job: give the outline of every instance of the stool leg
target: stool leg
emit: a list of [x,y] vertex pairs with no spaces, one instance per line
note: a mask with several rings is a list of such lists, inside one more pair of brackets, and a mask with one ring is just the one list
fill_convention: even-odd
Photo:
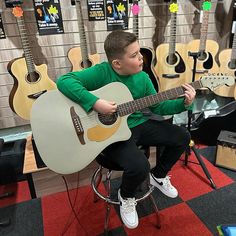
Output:
[[[104,234],[107,235],[108,235],[108,231],[109,221],[110,212],[111,208],[109,203],[107,201],[106,210],[105,221],[104,230]],[[111,194],[111,176],[112,172],[110,169],[107,173],[106,178],[106,183],[107,197],[110,198]]]
[[157,219],[157,228],[160,229],[161,227],[161,223],[160,218],[159,211],[156,204],[154,199],[151,193],[149,196],[153,205],[154,209],[156,213]]
[[[99,175],[97,180],[96,181],[96,188],[97,190],[101,182],[102,178],[102,168],[100,165]],[[94,202],[96,202],[100,199],[99,198],[94,191]]]

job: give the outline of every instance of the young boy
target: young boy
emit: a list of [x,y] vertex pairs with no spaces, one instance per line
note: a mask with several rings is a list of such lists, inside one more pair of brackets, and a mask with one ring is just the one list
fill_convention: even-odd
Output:
[[[107,163],[121,167],[124,171],[120,188],[118,192],[118,197],[121,203],[120,208],[121,217],[125,225],[129,228],[134,228],[138,226],[138,216],[136,210],[136,203],[134,195],[137,188],[147,177],[150,171],[150,166],[147,158],[138,147],[139,145],[152,146],[162,145],[166,147],[158,161],[157,165],[151,170],[150,179],[151,184],[158,188],[167,196],[173,198],[177,197],[178,193],[175,187],[171,185],[170,178],[167,174],[185,150],[190,141],[190,134],[183,128],[166,122],[150,120],[139,111],[130,115],[127,122],[132,134],[130,140],[117,142],[110,145],[103,151],[105,153]],[[60,77],[57,82],[58,89],[65,95],[82,106],[88,113],[93,109],[102,114],[113,114],[117,108],[115,101],[107,101],[96,96],[88,91],[95,90],[112,82],[120,82],[126,85],[130,91],[134,99],[136,99],[156,93],[153,85],[147,74],[142,71],[143,62],[143,58],[140,52],[140,46],[134,34],[123,31],[113,31],[107,37],[105,41],[104,46],[108,61],[80,71],[68,73]],[[191,105],[195,96],[195,90],[189,84],[184,84],[185,93],[185,97],[174,100],[169,100],[149,107],[152,112],[161,115],[170,115],[191,109]]]

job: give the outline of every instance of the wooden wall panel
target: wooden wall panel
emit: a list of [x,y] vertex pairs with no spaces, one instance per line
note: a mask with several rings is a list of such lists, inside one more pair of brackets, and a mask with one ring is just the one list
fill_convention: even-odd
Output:
[[[48,65],[48,73],[50,78],[55,81],[60,75],[70,71],[71,67],[70,63],[67,57],[68,50],[73,47],[80,45],[80,39],[75,6],[70,6],[70,1],[60,0],[64,27],[64,34],[44,36],[40,36],[38,32],[33,9],[32,1],[24,1],[23,6],[26,26],[35,64],[40,64],[44,63]],[[8,97],[12,87],[13,80],[7,70],[7,65],[10,60],[22,56],[22,52],[21,42],[15,18],[11,15],[11,10],[6,8],[2,0],[0,2],[0,12],[2,13],[3,23],[7,38],[0,40],[0,129],[24,125],[29,123],[29,121],[25,121],[12,112],[9,112]],[[143,46],[149,46],[155,48],[161,43],[168,42],[170,38],[169,36],[170,24],[170,16],[167,4],[162,0],[140,0],[141,11],[139,17],[139,26],[140,44]],[[179,4],[178,20],[177,25],[177,42],[181,42],[186,43],[192,40],[200,37],[200,25],[199,20],[202,1],[188,0],[178,0]],[[232,12],[233,0],[223,1],[212,0],[213,5],[210,16],[208,37],[219,42],[221,50],[227,47],[231,28]],[[90,54],[99,53],[102,61],[106,59],[103,47],[104,40],[108,33],[106,29],[106,21],[89,22],[87,14],[86,1],[82,1],[82,5],[86,36],[88,47]],[[129,31],[133,32],[133,22],[132,15],[129,8]]]

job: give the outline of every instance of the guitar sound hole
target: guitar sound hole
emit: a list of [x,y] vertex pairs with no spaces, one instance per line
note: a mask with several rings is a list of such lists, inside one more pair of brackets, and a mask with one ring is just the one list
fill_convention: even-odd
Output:
[[82,60],[81,65],[81,67],[84,68],[88,68],[92,66],[92,62],[88,59],[84,62]]
[[228,67],[231,69],[236,69],[236,61],[234,60],[233,60],[228,63]]
[[167,63],[170,65],[174,65],[178,60],[178,57],[174,54],[172,55],[168,55],[167,59]]
[[27,80],[30,84],[31,83],[37,82],[40,77],[39,72],[38,74],[35,70],[34,72],[31,72],[27,74]]
[[112,115],[104,114],[100,114],[99,112],[98,117],[99,119],[102,124],[107,125],[111,125],[115,123],[116,121],[118,116],[117,113],[111,114]]

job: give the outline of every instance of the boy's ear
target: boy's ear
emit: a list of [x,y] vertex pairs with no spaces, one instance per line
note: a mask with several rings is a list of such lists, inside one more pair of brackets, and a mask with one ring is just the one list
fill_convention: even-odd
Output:
[[116,59],[112,61],[112,66],[116,68],[117,69],[119,69],[121,65],[120,61],[117,59]]

